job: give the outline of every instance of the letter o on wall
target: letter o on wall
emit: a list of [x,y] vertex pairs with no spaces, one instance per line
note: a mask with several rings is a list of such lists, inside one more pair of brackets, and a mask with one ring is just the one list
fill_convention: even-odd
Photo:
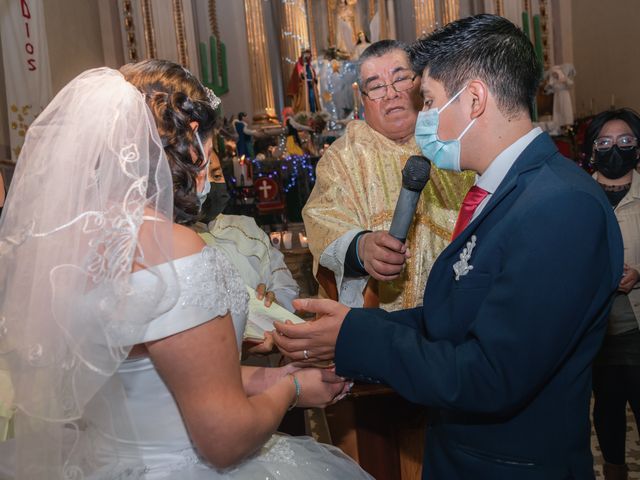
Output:
[[28,54],[32,55],[34,52],[34,47],[31,43],[27,43],[26,45],[25,43],[25,49]]

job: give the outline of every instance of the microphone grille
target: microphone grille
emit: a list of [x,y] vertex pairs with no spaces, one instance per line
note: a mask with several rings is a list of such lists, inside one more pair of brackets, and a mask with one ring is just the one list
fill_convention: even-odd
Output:
[[430,173],[431,165],[429,160],[423,156],[414,155],[408,159],[402,171],[402,186],[407,189],[418,192],[422,191],[430,177]]

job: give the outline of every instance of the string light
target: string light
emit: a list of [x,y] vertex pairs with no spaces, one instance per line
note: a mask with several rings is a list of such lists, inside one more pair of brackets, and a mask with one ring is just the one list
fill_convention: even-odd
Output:
[[254,169],[254,179],[264,178],[277,179],[279,175],[283,180],[283,189],[284,193],[288,193],[292,188],[296,186],[298,179],[304,176],[313,184],[315,180],[314,168],[309,155],[305,154],[303,155],[292,155],[286,156],[279,160],[280,164],[279,169],[266,171],[262,161],[255,159],[251,159]]

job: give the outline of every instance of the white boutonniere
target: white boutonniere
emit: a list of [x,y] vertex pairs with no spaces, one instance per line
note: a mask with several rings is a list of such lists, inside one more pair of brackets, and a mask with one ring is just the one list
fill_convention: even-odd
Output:
[[468,274],[474,267],[470,264],[468,262],[470,259],[473,250],[476,245],[476,236],[472,234],[471,240],[467,242],[466,246],[460,254],[460,260],[453,265],[453,269],[455,274],[455,280],[458,281],[460,277]]

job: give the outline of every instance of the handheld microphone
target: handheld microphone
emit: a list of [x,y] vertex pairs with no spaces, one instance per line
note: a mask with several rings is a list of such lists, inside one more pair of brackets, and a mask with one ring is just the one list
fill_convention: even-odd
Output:
[[414,216],[419,198],[423,189],[430,178],[430,172],[431,166],[430,162],[426,157],[414,155],[408,159],[402,171],[402,187],[398,199],[392,220],[391,226],[389,231],[390,235],[404,243],[406,239],[409,228]]

